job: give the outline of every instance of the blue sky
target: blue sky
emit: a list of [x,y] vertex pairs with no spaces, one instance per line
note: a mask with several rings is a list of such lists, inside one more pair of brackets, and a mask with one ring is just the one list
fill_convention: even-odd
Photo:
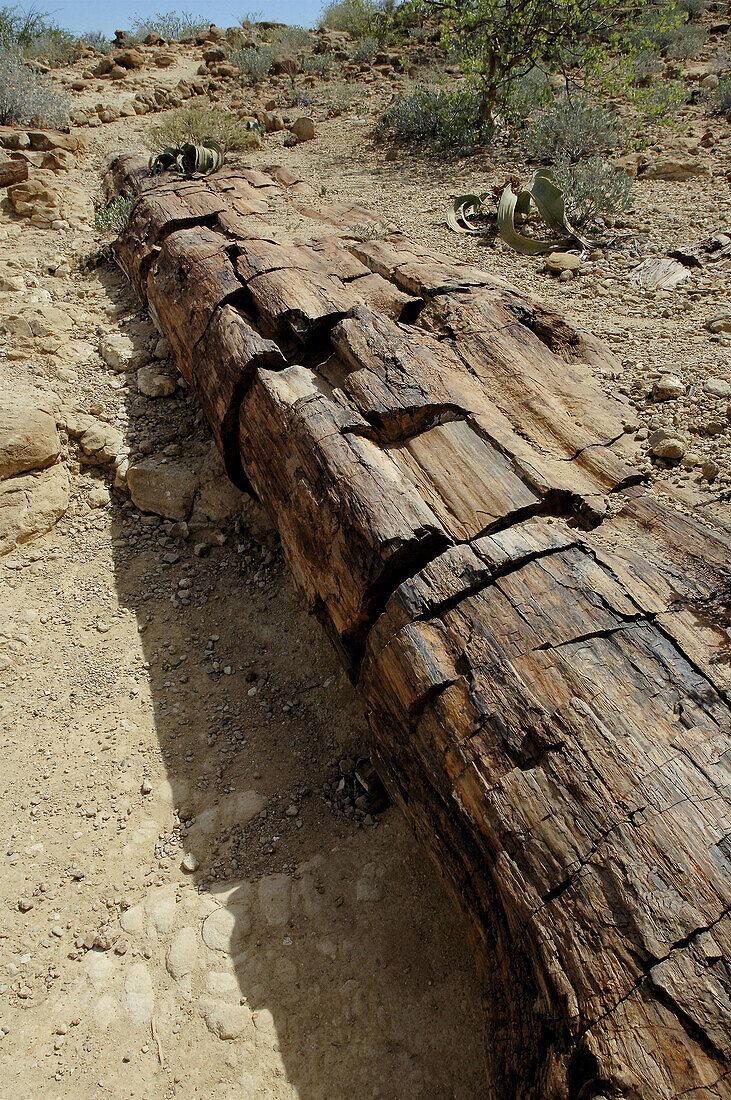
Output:
[[[262,0],[257,5],[257,0],[215,0],[211,3],[196,4],[193,0],[109,0],[105,4],[95,0],[51,0],[34,5],[42,10],[48,10],[57,23],[75,33],[98,30],[110,36],[118,28],[127,29],[134,16],[148,17],[159,11],[185,10],[224,27],[237,24],[247,11],[260,11],[263,19],[307,26],[313,26],[323,4],[318,0]],[[25,8],[31,5],[19,4]]]

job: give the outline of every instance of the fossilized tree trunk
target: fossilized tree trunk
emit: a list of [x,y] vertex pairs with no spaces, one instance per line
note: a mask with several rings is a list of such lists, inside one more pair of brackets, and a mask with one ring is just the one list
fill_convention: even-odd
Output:
[[[486,991],[488,1094],[496,1098],[691,1098],[731,1096],[728,1058],[731,1034],[729,901],[731,897],[729,586],[729,534],[701,525],[646,492],[628,459],[627,409],[598,390],[586,362],[609,359],[598,343],[491,275],[419,248],[400,236],[360,243],[327,223],[363,221],[360,209],[316,208],[305,184],[285,170],[226,170],[204,180],[148,179],[138,160],[119,158],[107,183],[140,194],[117,255],[170,341],[180,369],[199,395],[233,479],[251,486],[276,518],[286,556],[303,599],[332,636],[365,700],[379,769],[468,913]],[[286,243],[266,218],[269,206],[312,218],[321,239]]]

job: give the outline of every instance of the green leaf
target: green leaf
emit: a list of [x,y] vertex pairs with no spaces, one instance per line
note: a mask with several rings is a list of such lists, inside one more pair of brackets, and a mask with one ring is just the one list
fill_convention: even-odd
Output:
[[488,192],[481,195],[473,194],[458,196],[454,199],[452,206],[447,213],[447,223],[453,232],[476,235],[484,231],[479,227],[473,225],[469,219],[482,211]]
[[[564,193],[554,180],[549,170],[541,168],[533,174],[526,188],[516,196],[508,185],[503,192],[498,209],[498,234],[508,245],[521,254],[532,255],[548,252],[578,243],[585,248],[590,247],[589,242],[582,237],[566,217]],[[531,204],[535,205],[549,229],[563,236],[547,240],[537,240],[519,233],[515,227],[515,214],[528,215]]]

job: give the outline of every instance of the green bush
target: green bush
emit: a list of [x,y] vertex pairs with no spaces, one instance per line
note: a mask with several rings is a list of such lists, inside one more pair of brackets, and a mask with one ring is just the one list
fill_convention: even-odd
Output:
[[130,34],[134,41],[142,41],[150,33],[155,33],[167,41],[177,41],[184,38],[191,38],[197,36],[210,27],[211,21],[200,15],[194,15],[187,11],[180,12],[172,11],[170,12],[158,12],[149,17],[135,16],[130,25]]
[[251,79],[252,84],[259,84],[271,71],[273,59],[273,55],[270,49],[263,47],[256,48],[236,49],[229,54],[229,61],[236,66]]
[[614,112],[583,102],[571,102],[567,101],[546,109],[527,130],[524,139],[525,150],[530,158],[540,162],[576,161],[583,157],[615,148],[621,141],[625,133],[624,128]]
[[721,77],[718,85],[713,94],[714,108],[720,113],[727,113],[731,112],[731,74]]
[[689,23],[687,14],[673,2],[662,7],[643,10],[640,20],[630,36],[630,44],[640,50],[656,51],[669,58],[678,59],[685,59],[693,57],[701,50],[707,38],[707,31],[702,27]]
[[543,106],[550,100],[551,90],[545,75],[542,71],[534,68],[523,76],[512,83],[505,98],[503,109],[507,121],[513,125],[522,125],[536,109]]
[[331,71],[332,65],[331,61],[326,54],[313,54],[305,59],[303,66],[303,73],[323,77],[329,75]]
[[128,222],[135,199],[126,192],[116,196],[107,203],[96,207],[94,218],[94,226],[100,233],[119,235]]
[[563,159],[551,169],[555,180],[564,192],[568,219],[580,228],[598,216],[615,216],[625,211],[631,203],[632,180],[627,174],[598,157],[592,157],[587,160],[573,164]]
[[352,61],[362,64],[372,64],[379,48],[379,43],[377,39],[371,36],[361,38],[351,53]]
[[49,79],[28,67],[17,50],[4,49],[0,53],[0,124],[11,124],[62,127],[68,122],[69,99],[54,91]]
[[486,144],[492,138],[492,130],[480,120],[479,111],[480,100],[478,94],[473,90],[440,91],[418,88],[414,93],[400,97],[388,108],[375,129],[376,138],[392,137],[407,142],[428,142],[434,150],[458,149],[466,150]]
[[332,0],[323,7],[318,25],[325,28],[349,33],[352,37],[357,39],[372,33],[376,25],[378,13],[382,10],[381,5],[374,0]]
[[307,48],[311,41],[308,31],[300,26],[289,26],[281,28],[277,28],[271,38],[271,45],[277,53],[298,54]]
[[260,138],[244,122],[227,110],[209,105],[180,108],[171,112],[160,121],[149,126],[145,136],[148,147],[156,153],[168,147],[178,147],[187,142],[199,144],[207,139],[215,140],[226,150],[235,151],[258,147]]

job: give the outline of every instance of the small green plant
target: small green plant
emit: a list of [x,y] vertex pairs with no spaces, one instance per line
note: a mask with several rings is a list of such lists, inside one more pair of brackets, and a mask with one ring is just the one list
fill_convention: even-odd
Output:
[[713,94],[713,102],[714,108],[717,112],[727,114],[731,111],[731,74],[721,77],[718,85]]
[[427,142],[436,152],[451,149],[467,150],[485,145],[492,137],[492,126],[480,121],[478,93],[471,89],[462,89],[450,91],[419,88],[411,94],[399,97],[387,110],[376,127],[375,136],[381,139],[389,136],[407,142]]
[[92,31],[84,34],[80,37],[79,41],[82,46],[86,46],[100,52],[107,54],[112,52],[113,48],[112,42],[100,31]]
[[252,47],[254,48],[234,49],[229,56],[229,61],[250,78],[252,84],[256,85],[262,82],[272,69],[273,56],[270,50],[264,47]]
[[540,69],[534,68],[518,79],[511,83],[503,104],[503,112],[507,121],[513,125],[524,125],[530,116],[538,109],[546,105],[551,97],[551,90],[545,75]]
[[659,53],[669,58],[684,59],[696,56],[707,40],[707,33],[703,27],[691,23],[687,13],[673,1],[658,8],[651,6],[643,9],[639,19],[629,38],[629,44],[637,49],[648,49]]
[[294,25],[276,29],[271,39],[271,45],[277,53],[298,54],[307,48],[310,44],[310,35],[303,27]]
[[210,19],[184,11],[182,12],[172,11],[170,12],[158,12],[149,17],[135,16],[130,25],[130,33],[133,41],[142,41],[149,33],[155,33],[167,41],[178,41],[184,38],[191,38],[197,36],[210,27]]
[[94,226],[99,233],[119,235],[128,223],[135,199],[124,191],[105,204],[96,205],[94,217]]
[[320,26],[328,29],[350,33],[353,38],[358,39],[367,35],[374,31],[381,6],[373,0],[332,0],[323,7],[320,17]]
[[69,100],[54,90],[48,78],[28,67],[16,50],[6,49],[0,52],[0,124],[6,125],[11,123],[55,127],[63,127],[68,121]]
[[259,147],[259,137],[246,123],[228,111],[211,105],[183,107],[173,111],[162,120],[149,126],[145,138],[149,148],[155,153],[170,147],[179,147],[188,143],[196,145],[209,140],[217,142],[224,150],[237,151]]
[[327,55],[323,54],[314,54],[305,59],[303,66],[303,72],[307,74],[322,77],[329,76],[333,65]]
[[379,49],[379,43],[377,39],[371,36],[361,38],[351,53],[351,57],[354,62],[361,64],[372,64]]
[[524,139],[524,147],[529,157],[535,161],[551,163],[564,159],[572,163],[583,157],[612,149],[618,146],[624,138],[624,128],[615,113],[582,101],[567,101],[548,108],[527,129]]
[[563,160],[554,165],[552,174],[555,181],[564,193],[567,214],[571,221],[580,227],[585,226],[599,216],[615,216],[627,210],[631,202],[632,180],[626,173],[616,168],[600,157],[592,157],[576,164]]

